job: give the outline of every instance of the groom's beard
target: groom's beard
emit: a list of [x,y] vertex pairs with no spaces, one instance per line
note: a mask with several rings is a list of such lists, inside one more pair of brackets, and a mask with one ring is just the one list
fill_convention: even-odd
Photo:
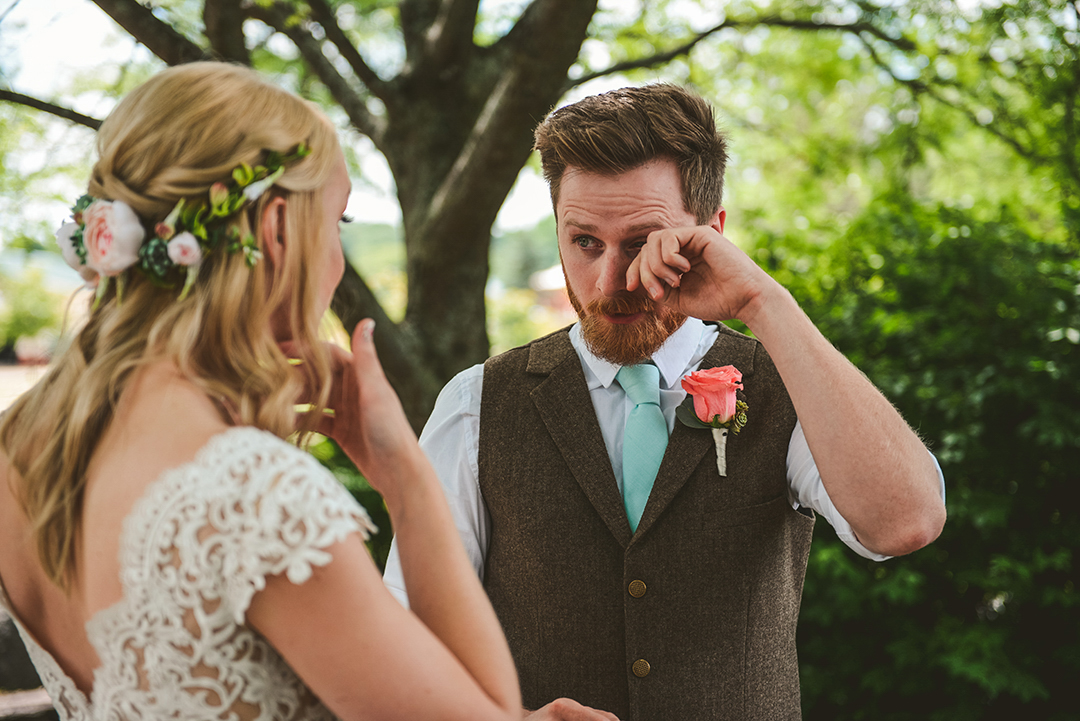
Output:
[[[634,365],[648,360],[672,334],[683,324],[687,316],[660,305],[646,297],[629,294],[612,297],[596,298],[584,309],[567,281],[567,292],[571,303],[581,321],[582,336],[591,352],[597,356],[619,366]],[[604,316],[609,315],[643,313],[642,317],[630,324],[611,323]]]

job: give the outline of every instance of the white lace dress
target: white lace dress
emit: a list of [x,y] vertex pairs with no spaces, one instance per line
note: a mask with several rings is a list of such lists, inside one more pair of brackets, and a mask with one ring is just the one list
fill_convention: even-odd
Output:
[[126,518],[119,543],[123,600],[97,614],[86,624],[87,636],[100,660],[89,699],[19,622],[0,584],[0,603],[8,608],[61,718],[82,721],[134,721],[138,719],[210,719],[223,721],[321,719],[334,718],[265,639],[243,624],[253,594],[265,587],[265,577],[282,573],[294,584],[304,583],[314,567],[331,561],[325,549],[354,532],[366,537],[374,528],[364,510],[333,477],[310,456],[269,433],[250,428],[234,428],[212,438],[190,463],[170,470],[154,481]]

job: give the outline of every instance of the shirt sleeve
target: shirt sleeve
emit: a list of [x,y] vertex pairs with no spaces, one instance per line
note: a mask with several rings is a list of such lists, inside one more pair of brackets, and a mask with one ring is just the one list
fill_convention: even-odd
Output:
[[[892,557],[872,552],[860,543],[850,525],[836,509],[826,489],[806,440],[801,424],[797,422],[791,436],[787,459],[787,468],[790,498],[794,508],[805,507],[824,517],[834,529],[840,539],[850,548],[862,557],[880,562]],[[946,498],[943,473],[937,459],[931,454],[938,474],[942,499]]]
[[[478,483],[478,446],[480,405],[483,377],[483,365],[476,365],[454,377],[440,393],[419,442],[439,477],[466,553],[478,576],[482,579],[489,538],[490,519]],[[391,547],[384,574],[384,584],[405,608],[409,606],[396,538]]]

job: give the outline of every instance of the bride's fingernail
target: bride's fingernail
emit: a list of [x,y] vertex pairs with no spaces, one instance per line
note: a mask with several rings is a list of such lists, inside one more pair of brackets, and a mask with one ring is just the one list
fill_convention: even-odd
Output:
[[361,330],[362,337],[367,340],[370,340],[373,336],[375,325],[375,320],[370,320],[365,321],[364,325]]

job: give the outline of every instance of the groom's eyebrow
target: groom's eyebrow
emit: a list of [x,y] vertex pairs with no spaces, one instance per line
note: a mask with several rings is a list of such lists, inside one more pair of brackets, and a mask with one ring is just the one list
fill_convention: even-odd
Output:
[[[651,232],[657,230],[662,230],[668,226],[655,221],[649,221],[630,226],[625,229],[625,234],[629,236],[637,234],[642,234],[646,235]],[[590,223],[580,222],[568,216],[564,221],[564,225],[575,228],[587,233],[595,233],[597,229],[596,225]]]

